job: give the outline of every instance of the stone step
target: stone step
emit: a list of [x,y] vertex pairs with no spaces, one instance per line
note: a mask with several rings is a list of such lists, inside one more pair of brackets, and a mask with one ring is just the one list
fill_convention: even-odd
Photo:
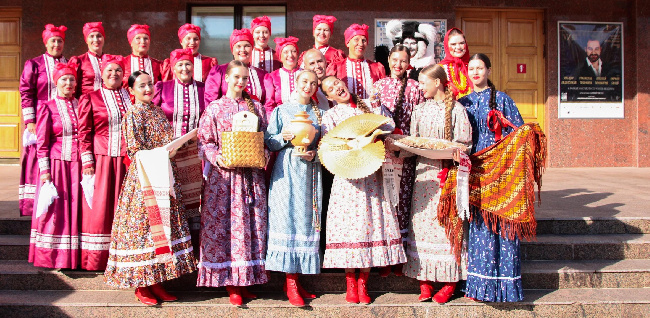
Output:
[[29,235],[0,235],[0,260],[27,260],[29,251]]
[[[650,288],[650,259],[613,261],[525,261],[522,265],[522,276],[524,288],[535,289],[594,288]],[[114,289],[104,284],[103,273],[77,270],[59,270],[34,267],[26,261],[0,261],[0,290],[101,290]],[[319,292],[341,292],[345,291],[344,276],[342,270],[327,270],[327,272],[317,275],[301,275],[300,281],[307,289]],[[391,276],[382,279],[373,271],[368,283],[369,289],[373,291],[394,292],[417,292],[419,283],[412,278]],[[165,283],[170,290],[183,291],[205,290],[205,288],[196,288],[196,272]],[[269,283],[253,287],[256,291],[271,292],[281,290],[284,282],[284,274],[272,272]]]
[[521,254],[523,260],[610,260],[633,259],[646,259],[650,253],[650,234],[610,234],[588,235],[560,235],[551,234],[547,235],[538,235],[536,241],[529,242],[524,240],[521,245]]
[[[540,217],[537,221],[537,234],[555,234],[562,235],[569,234],[573,235],[588,234],[650,234],[650,217],[604,217],[548,218]],[[29,235],[30,231],[31,221],[31,217],[16,217],[12,218],[0,219],[0,235]]]
[[318,298],[307,302],[307,307],[297,308],[290,305],[282,293],[260,293],[258,299],[247,301],[242,308],[236,308],[229,304],[227,293],[220,288],[205,292],[178,292],[179,301],[166,303],[153,307],[148,307],[136,301],[132,290],[114,291],[8,291],[0,294],[0,316],[13,317],[19,313],[21,318],[42,317],[46,309],[49,317],[71,317],[76,316],[91,317],[139,316],[143,317],[166,316],[172,317],[181,316],[208,317],[231,316],[264,317],[417,317],[444,316],[454,317],[467,316],[502,317],[518,316],[535,317],[620,317],[623,312],[626,317],[644,317],[650,312],[650,289],[645,288],[631,289],[572,289],[550,290],[524,290],[525,300],[517,303],[479,303],[457,296],[444,306],[433,302],[417,302],[417,293],[371,293],[374,302],[370,305],[346,304],[343,293],[327,294],[319,294]]

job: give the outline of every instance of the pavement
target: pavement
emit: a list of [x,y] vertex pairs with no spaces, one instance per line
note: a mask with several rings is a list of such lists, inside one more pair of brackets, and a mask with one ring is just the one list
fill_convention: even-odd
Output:
[[[650,217],[650,168],[629,168],[548,168],[542,178],[541,206],[536,204],[536,216],[537,220],[552,219],[601,219],[618,218],[633,219]],[[18,210],[18,189],[20,166],[11,164],[0,164],[0,219],[21,219]]]

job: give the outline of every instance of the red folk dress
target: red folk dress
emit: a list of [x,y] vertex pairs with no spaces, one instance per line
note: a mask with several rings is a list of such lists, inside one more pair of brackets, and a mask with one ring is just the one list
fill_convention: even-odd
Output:
[[371,94],[372,85],[377,81],[385,77],[386,77],[384,66],[380,63],[365,59],[352,59],[348,57],[332,64],[328,65],[326,73],[328,75],[333,75],[346,82],[348,88],[351,93],[355,94],[362,99],[369,98]]

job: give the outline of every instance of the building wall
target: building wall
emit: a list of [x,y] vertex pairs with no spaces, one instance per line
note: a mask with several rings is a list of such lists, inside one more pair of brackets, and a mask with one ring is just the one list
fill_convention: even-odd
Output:
[[[312,44],[311,17],[315,14],[329,14],[337,17],[332,46],[343,48],[343,30],[352,23],[363,23],[373,26],[375,18],[446,18],[450,26],[455,24],[455,9],[461,7],[507,8],[536,8],[545,10],[546,52],[546,115],[545,130],[549,139],[549,167],[650,166],[650,83],[642,76],[650,71],[649,63],[636,63],[649,59],[650,39],[642,30],[650,30],[650,2],[643,0],[577,0],[573,1],[557,0],[540,1],[536,0],[446,0],[432,1],[410,0],[382,0],[366,1],[332,0],[321,2],[292,0],[280,1],[163,0],[151,1],[108,1],[92,3],[83,1],[5,0],[5,6],[23,6],[23,58],[30,58],[43,52],[41,33],[44,23],[65,24],[69,29],[66,41],[66,56],[82,54],[86,49],[81,32],[84,23],[90,21],[104,21],[107,37],[105,52],[126,55],[131,51],[126,39],[126,31],[132,23],[146,23],[152,27],[152,57],[165,58],[172,49],[179,47],[176,34],[178,26],[186,22],[187,3],[223,4],[287,4],[287,33],[301,39],[300,49],[304,50]],[[623,22],[624,32],[624,73],[625,119],[558,119],[557,78],[558,70],[557,21]],[[370,27],[371,46],[375,30]]]

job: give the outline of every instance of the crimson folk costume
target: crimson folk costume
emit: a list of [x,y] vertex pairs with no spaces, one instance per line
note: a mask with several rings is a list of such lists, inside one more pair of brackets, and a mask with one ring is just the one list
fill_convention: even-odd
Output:
[[[193,54],[192,58],[192,62],[194,66],[193,80],[206,83],[205,82],[211,69],[219,63],[216,58],[203,55],[199,53],[197,48],[197,53]],[[201,34],[201,28],[192,24],[185,24],[178,29],[178,37],[182,44],[182,42],[184,37],[188,34],[193,33],[197,35],[200,40]],[[161,67],[162,71],[162,80],[166,81],[174,79],[173,64],[169,58],[164,60]]]
[[[62,55],[54,57],[46,52],[42,55],[26,61],[20,81],[19,88],[21,98],[21,102],[23,121],[25,125],[32,123],[36,125],[36,119],[37,109],[44,103],[56,97],[56,84],[52,80],[55,64],[68,62]],[[36,187],[39,181],[39,172],[37,162],[37,153],[36,144],[24,147],[21,159],[21,170],[19,188],[19,208],[21,216],[31,215],[33,210]],[[65,31],[68,29],[64,26],[55,27],[54,25],[48,24],[42,34],[43,42],[47,43],[48,39],[54,36],[58,36],[65,40]]]
[[[320,50],[323,55],[324,55],[328,65],[332,64],[345,59],[346,55],[343,51],[332,47],[329,44],[321,46],[314,45],[313,48]],[[334,16],[318,15],[314,15],[313,20],[313,32],[319,24],[326,24],[329,28],[330,32],[333,32],[334,28],[334,24],[337,20]],[[299,56],[298,63],[303,68],[303,57],[306,51]]]
[[[271,49],[268,45],[263,49],[255,48],[254,42],[250,42],[253,47],[251,62],[251,65],[265,71],[266,73],[270,73],[282,67],[282,63],[280,61],[276,56],[276,50]],[[251,21],[251,27],[250,29],[251,33],[254,33],[255,29],[259,27],[266,27],[269,32],[269,37],[271,33],[271,22],[268,16],[263,16],[261,17],[257,17]]]
[[[131,54],[124,57],[124,68],[123,85],[126,89],[128,79],[132,73],[138,70],[144,71],[151,75],[154,84],[162,79],[162,62],[147,55],[140,56],[133,54]],[[148,25],[142,25],[134,24],[129,29],[127,33],[127,37],[130,44],[136,35],[141,34],[145,34],[151,36]]]
[[[77,268],[79,259],[79,220],[83,198],[81,190],[81,167],[78,136],[77,99],[58,96],[40,106],[37,112],[37,154],[41,174],[50,173],[52,184],[56,187],[58,196],[41,216],[35,211],[32,217],[32,228],[30,237],[29,260],[35,266],[53,268]],[[75,66],[61,63],[55,66],[53,83],[64,75],[75,75]],[[37,197],[43,184],[39,179],[37,192]]]
[[450,34],[454,30],[462,34],[461,30],[456,28],[452,28],[447,31],[444,41],[445,58],[439,63],[445,70],[447,74],[449,85],[456,99],[459,99],[471,93],[472,93],[473,85],[469,78],[468,73],[467,66],[469,62],[470,56],[468,45],[467,43],[465,44],[466,50],[464,55],[459,58],[452,56],[448,43]]
[[[327,71],[327,75],[333,75],[340,79],[345,81],[350,92],[364,99],[370,97],[370,91],[374,83],[380,79],[386,77],[386,73],[384,67],[381,63],[363,58],[348,58],[328,64]],[[355,35],[362,35],[368,38],[368,25],[364,25],[352,24],[345,32],[345,39],[346,45]]]
[[[98,55],[89,51],[81,55],[70,58],[70,62],[75,64],[77,71],[77,91],[76,96],[79,97],[83,94],[86,94],[101,88],[102,80],[100,67],[103,55]],[[83,28],[84,39],[87,39],[89,34],[93,32],[98,32],[105,36],[104,29],[101,22],[91,22],[85,24]]]
[[[269,117],[273,110],[278,106],[289,102],[291,93],[295,90],[295,77],[299,69],[296,64],[294,69],[290,70],[284,67],[279,68],[266,76],[264,83],[266,94],[266,100],[264,104],[266,112],[266,116]],[[297,44],[298,39],[294,37],[290,37],[286,38],[275,38],[277,52],[281,53],[285,46],[291,45],[298,50]]]
[[[114,212],[118,202],[118,197],[126,171],[124,160],[126,149],[122,134],[122,119],[127,110],[131,107],[131,103],[128,92],[122,88],[112,90],[104,86],[100,89],[82,96],[79,103],[79,132],[81,156],[83,168],[95,167],[95,187],[92,208],[86,209],[82,212],[81,243],[81,268],[89,270],[105,270],[110,242],[111,225],[113,221]],[[123,62],[121,56],[111,56],[105,55],[102,64],[102,70],[109,64],[116,64],[122,66]]]

